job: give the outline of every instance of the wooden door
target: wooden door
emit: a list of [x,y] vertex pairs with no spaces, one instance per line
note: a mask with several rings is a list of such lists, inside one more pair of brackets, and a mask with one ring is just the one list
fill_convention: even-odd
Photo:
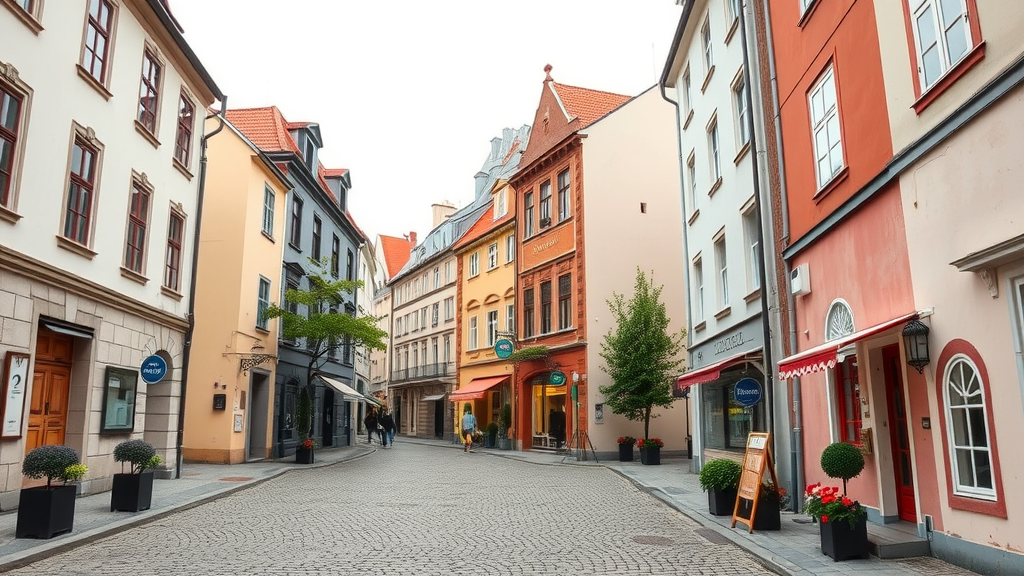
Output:
[[74,340],[69,336],[58,334],[41,327],[37,336],[36,357],[30,401],[30,409],[26,434],[26,453],[41,445],[60,445],[64,443],[71,370],[71,363]]
[[907,405],[903,387],[899,345],[891,345],[882,349],[888,410],[891,448],[893,456],[894,479],[899,519],[917,523],[914,487],[913,461],[910,448],[909,419]]

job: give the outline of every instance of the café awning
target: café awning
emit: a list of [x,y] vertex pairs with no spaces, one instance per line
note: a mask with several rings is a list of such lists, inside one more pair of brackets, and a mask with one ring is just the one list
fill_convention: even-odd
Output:
[[445,395],[443,394],[433,394],[435,395],[430,395],[422,397],[421,401],[437,401],[443,399]]
[[920,312],[912,312],[885,322],[828,342],[786,358],[778,362],[778,379],[784,380],[836,367],[840,350],[859,341],[891,329],[919,317]]
[[680,391],[693,385],[714,381],[718,379],[722,370],[758,357],[760,357],[760,350],[755,352],[745,352],[732,356],[720,361],[690,372],[685,373],[678,378],[675,383],[675,390]]
[[361,393],[347,385],[337,380],[317,374],[317,376],[326,384],[342,395],[346,401],[359,402],[371,402],[375,404],[380,405],[376,400]]
[[453,402],[458,402],[482,399],[485,395],[487,390],[508,380],[509,375],[473,379],[469,383],[450,395],[449,400]]

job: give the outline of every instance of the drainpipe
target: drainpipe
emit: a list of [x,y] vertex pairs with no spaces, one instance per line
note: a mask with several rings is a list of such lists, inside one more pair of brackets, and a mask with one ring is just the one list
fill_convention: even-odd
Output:
[[203,121],[217,116],[219,123],[218,127],[201,138],[200,157],[199,186],[197,196],[197,205],[193,239],[193,253],[190,279],[188,311],[187,315],[188,325],[184,343],[176,445],[176,467],[175,478],[180,480],[183,461],[182,447],[185,417],[185,405],[191,346],[195,323],[195,301],[199,256],[201,224],[206,181],[207,161],[207,141],[220,132],[224,126],[227,96],[221,95],[221,110],[216,114],[208,116]]

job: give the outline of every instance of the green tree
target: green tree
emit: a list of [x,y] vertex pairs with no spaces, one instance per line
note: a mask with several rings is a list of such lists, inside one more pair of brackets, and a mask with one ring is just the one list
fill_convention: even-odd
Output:
[[672,403],[671,383],[682,365],[680,354],[686,330],[673,333],[669,332],[670,319],[660,298],[663,286],[653,286],[653,271],[650,279],[638,268],[633,297],[627,302],[623,295],[614,293],[608,304],[615,320],[615,327],[605,335],[600,354],[605,361],[604,369],[611,377],[613,384],[599,388],[612,412],[622,415],[631,420],[644,422],[644,438],[649,438],[649,429],[654,407],[670,408]]
[[[361,281],[335,280],[328,275],[326,259],[322,262],[309,259],[316,269],[307,274],[308,289],[288,289],[285,293],[284,300],[295,307],[295,312],[272,303],[265,312],[266,318],[281,318],[281,334],[287,340],[305,339],[308,362],[305,386],[300,392],[300,402],[303,394],[312,399],[313,395],[312,378],[328,360],[332,351],[336,351],[346,345],[364,346],[370,349],[385,350],[387,333],[376,326],[376,318],[357,311],[360,315],[350,314],[344,310],[342,294],[353,294],[364,285]],[[298,431],[302,439],[308,437],[310,424],[306,424],[307,429]],[[301,314],[300,306],[304,306],[307,314]]]

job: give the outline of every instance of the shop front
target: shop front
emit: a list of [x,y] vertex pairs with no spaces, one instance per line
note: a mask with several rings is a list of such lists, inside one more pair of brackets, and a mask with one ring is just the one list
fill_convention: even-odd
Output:
[[520,364],[518,368],[517,394],[518,404],[516,408],[517,438],[521,443],[522,449],[555,450],[566,448],[572,439],[576,430],[587,431],[587,385],[585,380],[578,377],[575,382],[572,375],[584,373],[585,347],[574,347],[553,352],[549,357]]

